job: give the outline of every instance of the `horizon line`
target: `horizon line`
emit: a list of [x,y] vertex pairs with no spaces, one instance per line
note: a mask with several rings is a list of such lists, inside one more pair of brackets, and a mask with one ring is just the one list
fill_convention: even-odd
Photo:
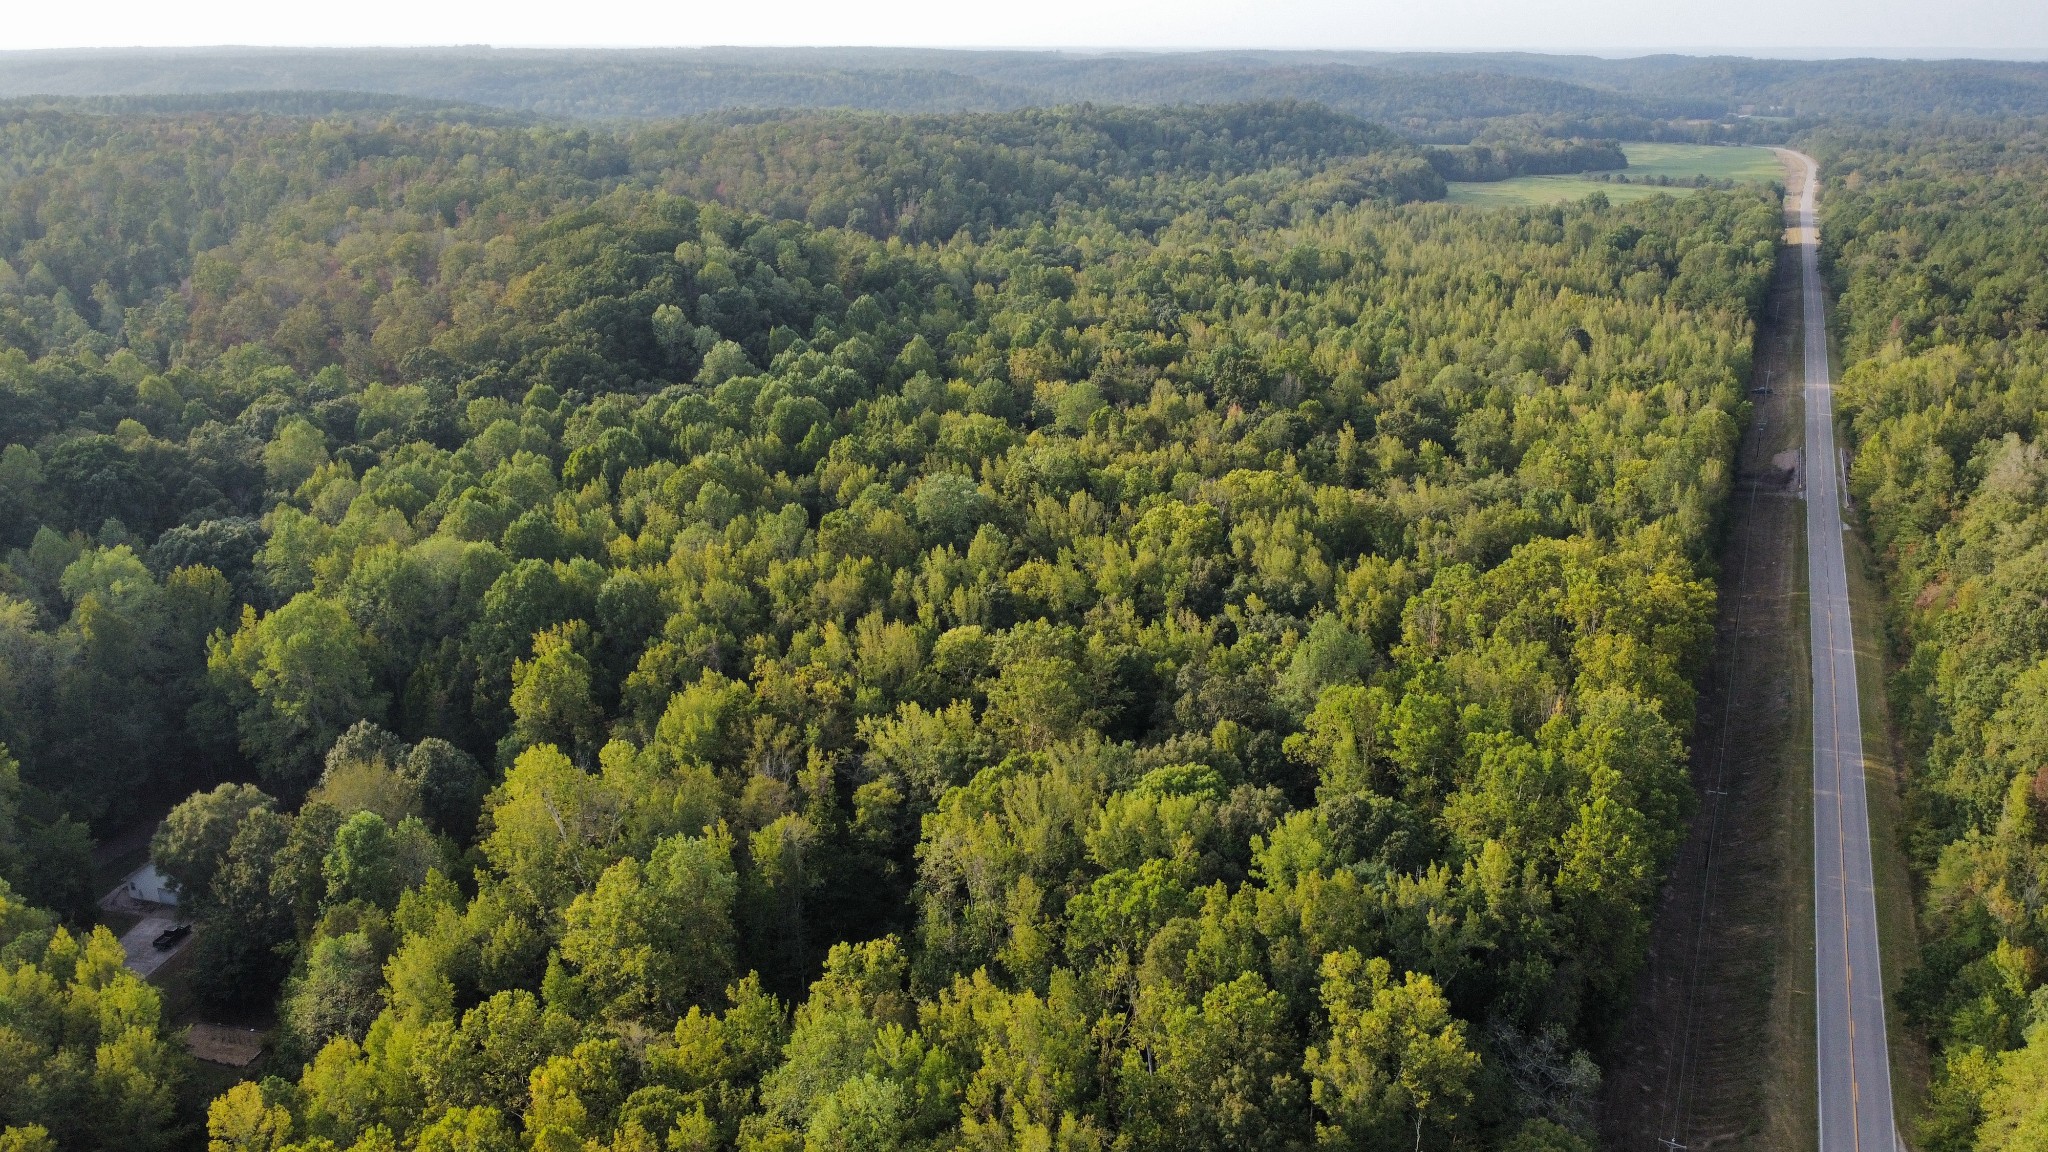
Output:
[[1238,53],[1321,55],[1522,55],[1596,58],[1616,61],[1663,56],[1819,61],[1859,60],[2024,63],[2048,62],[2048,45],[2010,46],[1885,46],[1881,45],[1519,46],[1241,46],[1049,45],[787,44],[473,43],[342,43],[69,45],[0,49],[0,58],[43,55],[88,54],[244,52],[776,52],[876,52],[1200,55]]

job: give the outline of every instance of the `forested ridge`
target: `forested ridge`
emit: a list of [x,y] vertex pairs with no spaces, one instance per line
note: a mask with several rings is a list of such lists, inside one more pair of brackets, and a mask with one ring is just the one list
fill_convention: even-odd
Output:
[[2048,72],[2039,61],[1851,59],[1805,60],[1660,54],[1620,59],[1556,54],[1331,51],[1085,52],[879,48],[501,49],[469,47],[403,49],[210,48],[0,52],[0,96],[100,96],[145,101],[248,93],[271,103],[329,93],[357,102],[370,93],[580,118],[662,118],[733,109],[852,108],[898,113],[996,112],[1087,103],[1160,106],[1300,99],[1381,122],[1418,140],[1462,145],[1506,118],[1543,122],[1552,134],[1639,139],[1780,141],[1821,121],[1877,123],[1934,116],[2037,116],[2048,112]]
[[2048,641],[2043,502],[2048,482],[2041,441],[2048,383],[2048,214],[2039,195],[2048,155],[2040,123],[1929,125],[1919,131],[1836,135],[1825,148],[1828,210],[1823,235],[1839,296],[1837,324],[1848,364],[1837,391],[1855,444],[1850,486],[1870,529],[1891,596],[1887,621],[1899,663],[1891,693],[1909,754],[1909,848],[1921,882],[1922,952],[1900,999],[1909,1019],[1936,1041],[1935,1080],[1920,1138],[1932,1152],[2016,1152],[2048,1141],[2048,992],[2044,992],[2044,880],[2048,880]]
[[1752,332],[1781,228],[1768,190],[1485,213],[1424,202],[1449,160],[1310,105],[1203,109],[1070,109],[962,119],[784,115],[597,129],[416,119],[14,108],[0,132],[0,737],[19,766],[0,790],[0,876],[27,901],[82,923],[87,835],[180,795],[151,852],[198,920],[192,981],[213,1003],[276,1003],[272,1050],[249,1080],[174,1123],[179,1066],[153,993],[87,939],[7,899],[0,924],[0,1112],[9,1146],[277,1149],[1587,1148],[1598,1047],[1640,962],[1650,903],[1693,805],[1684,752],[1716,602],[1709,563],[1730,483]]

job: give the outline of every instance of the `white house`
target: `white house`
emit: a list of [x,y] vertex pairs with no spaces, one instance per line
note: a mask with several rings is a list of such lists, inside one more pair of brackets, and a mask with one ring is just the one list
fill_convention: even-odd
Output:
[[169,905],[178,904],[177,896],[168,879],[157,870],[152,862],[145,865],[130,875],[126,882],[127,893],[132,898],[141,901]]

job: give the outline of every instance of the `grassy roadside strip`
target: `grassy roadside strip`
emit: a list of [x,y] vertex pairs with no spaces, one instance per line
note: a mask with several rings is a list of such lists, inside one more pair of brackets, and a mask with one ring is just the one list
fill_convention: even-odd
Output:
[[[1778,648],[1787,709],[1786,737],[1775,748],[1775,795],[1768,809],[1776,823],[1772,832],[1783,889],[1776,935],[1778,953],[1768,1010],[1765,1088],[1759,1146],[1777,1152],[1812,1152],[1818,1144],[1813,883],[1812,708],[1811,645],[1804,500],[1795,500],[1788,522],[1791,579],[1787,581],[1786,633]],[[1794,385],[1805,335],[1798,305],[1798,272],[1789,276],[1790,290],[1775,301],[1780,314],[1773,357],[1783,376],[1787,412],[1772,448],[1781,451],[1801,448],[1805,423],[1804,391]],[[1796,266],[1795,251],[1787,247],[1780,257]]]
[[[1809,1152],[1818,1145],[1813,886],[1813,819],[1811,729],[1811,648],[1807,622],[1809,599],[1803,575],[1807,560],[1802,516],[1793,550],[1795,570],[1803,576],[1794,583],[1789,617],[1798,624],[1785,646],[1789,658],[1782,664],[1792,728],[1803,737],[1779,745],[1776,796],[1772,809],[1777,827],[1772,831],[1786,885],[1777,935],[1779,954],[1769,1008],[1766,1087],[1760,1146],[1778,1152]],[[1803,423],[1803,405],[1795,401],[1799,420]]]
[[[1884,628],[1886,598],[1874,561],[1858,526],[1845,543],[1856,650],[1880,944],[1888,1006],[1894,1002],[1907,972],[1918,962],[1920,942],[1917,929],[1916,884],[1905,849],[1904,798],[1906,764],[1903,747],[1892,724],[1887,690],[1892,670]],[[1886,1020],[1897,1119],[1902,1140],[1915,1131],[1926,1106],[1931,1067],[1927,1043],[1898,1010],[1888,1008]]]
[[1789,475],[1803,424],[1798,415],[1798,267],[1785,258],[1772,280],[1772,306],[1757,331],[1749,416],[1738,455],[1738,482],[1719,552],[1715,658],[1701,685],[1700,722],[1691,742],[1691,769],[1703,803],[1720,807],[1714,822],[1696,821],[1661,895],[1645,964],[1627,1012],[1603,1055],[1602,1146],[1620,1152],[1645,1152],[1674,1137],[1703,1152],[1811,1152],[1816,1142],[1810,879],[1810,674],[1804,612],[1803,505]]

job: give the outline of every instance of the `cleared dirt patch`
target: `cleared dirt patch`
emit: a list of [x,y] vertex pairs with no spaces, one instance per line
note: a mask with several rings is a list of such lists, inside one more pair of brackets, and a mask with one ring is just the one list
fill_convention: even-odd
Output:
[[264,1034],[254,1030],[207,1023],[194,1023],[186,1029],[185,1040],[189,1052],[198,1059],[230,1067],[244,1067],[254,1062],[262,1053]]

